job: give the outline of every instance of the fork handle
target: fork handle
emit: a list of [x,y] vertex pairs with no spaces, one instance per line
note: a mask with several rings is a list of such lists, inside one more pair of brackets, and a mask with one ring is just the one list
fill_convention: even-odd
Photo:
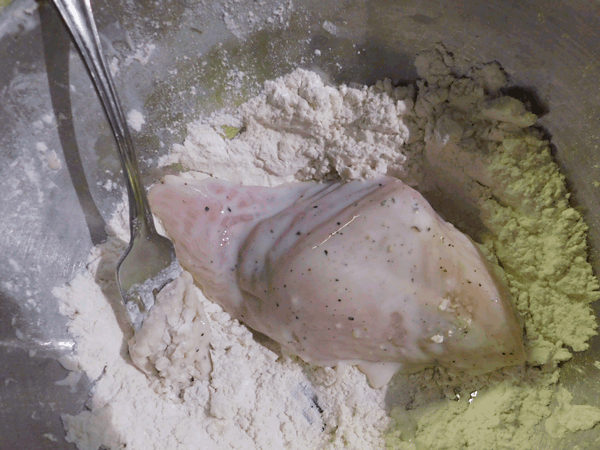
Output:
[[140,174],[136,156],[130,133],[107,62],[104,56],[98,32],[94,20],[90,0],[52,0],[67,26],[73,38],[87,68],[100,99],[111,127],[114,133],[127,188],[129,203],[129,209],[131,228],[131,239],[138,235],[147,232],[151,234],[156,232],[150,208],[144,188],[141,182]]

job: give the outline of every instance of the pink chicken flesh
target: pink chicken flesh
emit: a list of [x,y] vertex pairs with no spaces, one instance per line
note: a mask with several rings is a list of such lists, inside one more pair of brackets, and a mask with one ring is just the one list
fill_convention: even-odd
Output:
[[525,354],[521,327],[514,312],[507,289],[494,274],[491,266],[469,238],[439,217],[419,193],[395,178],[383,177],[368,181],[288,184],[274,188],[241,186],[213,179],[199,181],[174,177],[169,177],[152,188],[149,195],[151,206],[175,244],[180,263],[192,274],[206,296],[245,324],[277,341],[284,349],[315,365],[332,366],[342,363],[358,365],[374,387],[385,385],[397,370],[414,371],[437,364],[462,371],[481,373],[524,362]]

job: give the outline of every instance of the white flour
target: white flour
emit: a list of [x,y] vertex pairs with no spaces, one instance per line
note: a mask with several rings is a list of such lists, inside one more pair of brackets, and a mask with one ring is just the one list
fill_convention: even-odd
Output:
[[288,26],[290,17],[294,10],[294,6],[292,0],[276,0],[268,2],[263,0],[259,1],[255,0],[244,0],[226,1],[220,1],[212,2],[212,7],[219,9],[223,21],[230,32],[239,39],[244,39],[254,31],[260,30],[270,25]]
[[[317,73],[297,70],[285,78],[267,82],[261,95],[249,101],[230,114],[222,112],[188,126],[188,137],[183,146],[175,146],[173,152],[163,160],[161,164],[180,163],[185,167],[217,177],[246,184],[273,185],[296,180],[323,180],[334,176],[349,179],[368,177],[378,173],[386,173],[400,177],[409,184],[416,185],[421,175],[420,149],[410,150],[404,146],[409,136],[409,131],[401,118],[407,111],[407,104],[375,88],[327,87]],[[227,127],[244,127],[244,132],[234,139],[225,139]],[[398,88],[395,92],[400,98],[408,95],[409,89]]]
[[133,109],[128,112],[127,117],[127,122],[130,127],[136,131],[140,131],[145,123],[145,119],[143,115],[140,111]]
[[[63,314],[70,316],[69,328],[77,343],[74,356],[81,370],[96,383],[87,410],[75,416],[63,415],[68,440],[83,450],[104,448],[117,449],[369,449],[384,448],[383,435],[389,423],[389,392],[370,388],[364,375],[354,368],[319,369],[280,354],[276,344],[252,333],[198,293],[210,323],[213,372],[209,380],[197,380],[179,396],[170,393],[156,394],[145,375],[131,364],[126,343],[130,336],[114,281],[114,268],[128,238],[124,202],[110,222],[110,240],[92,250],[86,269],[68,285],[55,290]],[[419,73],[426,78],[415,86],[394,88],[388,79],[370,88],[329,87],[315,73],[299,70],[278,80],[267,82],[263,93],[233,111],[223,111],[188,126],[188,138],[160,163],[180,165],[192,171],[189,176],[212,176],[248,184],[275,185],[286,181],[366,178],[378,173],[387,173],[423,190],[457,186],[453,197],[470,205],[486,194],[477,183],[460,180],[459,170],[448,170],[457,165],[476,175],[483,161],[474,160],[465,165],[465,155],[454,144],[481,146],[518,131],[533,119],[516,105],[486,105],[486,121],[473,128],[468,118],[440,114],[447,104],[464,111],[482,102],[507,82],[502,72],[495,63],[470,69],[470,79],[451,76],[452,57],[441,49],[416,59]],[[409,378],[418,389],[433,377],[430,372]],[[434,183],[424,175],[430,169],[437,175]],[[435,167],[436,154],[444,164]],[[460,122],[460,127],[453,127],[452,119]],[[471,227],[467,215],[463,227]],[[428,90],[427,83],[437,87]]]
[[213,371],[210,380],[196,382],[179,398],[155,392],[144,374],[133,365],[127,355],[125,343],[128,337],[115,317],[126,317],[120,307],[112,272],[123,247],[121,239],[127,236],[126,211],[122,209],[113,219],[109,226],[113,234],[107,243],[94,248],[86,269],[68,285],[55,291],[61,302],[61,312],[72,318],[69,328],[77,341],[75,357],[80,369],[91,379],[97,381],[87,410],[76,416],[63,415],[68,440],[76,443],[79,449],[97,449],[102,446],[112,449],[275,449],[279,448],[296,449],[319,448],[329,441],[328,448],[345,448],[345,442],[353,442],[353,448],[376,448],[381,446],[381,432],[389,422],[383,410],[383,392],[368,388],[364,375],[354,368],[316,369],[292,359],[286,359],[255,341],[248,329],[234,320],[218,306],[206,300],[198,293],[210,321]]

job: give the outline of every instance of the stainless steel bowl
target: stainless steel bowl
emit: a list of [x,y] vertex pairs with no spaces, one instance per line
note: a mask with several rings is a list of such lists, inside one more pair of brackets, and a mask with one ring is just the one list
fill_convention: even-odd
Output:
[[[590,226],[591,259],[598,270],[600,260],[600,189],[592,183],[600,178],[600,4],[599,0],[530,1],[494,0],[457,0],[449,3],[436,0],[298,0],[240,1],[114,2],[93,1],[110,60],[118,58],[116,78],[125,108],[143,111],[147,124],[133,136],[141,155],[146,184],[157,178],[156,159],[186,135],[185,124],[201,114],[239,102],[256,92],[262,82],[301,66],[320,70],[335,82],[371,83],[386,76],[398,80],[415,80],[414,55],[440,41],[457,55],[479,61],[500,61],[523,96],[533,101],[544,115],[540,122],[554,143],[556,157],[568,179],[574,202]],[[0,124],[0,215],[0,449],[73,449],[64,439],[59,414],[80,412],[88,396],[91,382],[83,378],[72,388],[54,384],[68,375],[57,360],[71,351],[73,343],[51,291],[71,279],[94,244],[104,240],[104,225],[121,197],[121,189],[108,190],[103,187],[108,179],[122,187],[120,168],[107,123],[83,67],[55,11],[48,5],[30,0],[17,0],[0,11],[0,105],[2,117]],[[563,380],[574,394],[574,401],[600,406],[600,372],[592,364],[600,355],[600,339],[595,338],[589,351],[577,355],[563,370]],[[600,432],[595,429],[578,435],[580,448],[595,448]],[[54,150],[63,168],[55,171],[48,166]],[[254,24],[250,23],[249,8],[255,10]]]

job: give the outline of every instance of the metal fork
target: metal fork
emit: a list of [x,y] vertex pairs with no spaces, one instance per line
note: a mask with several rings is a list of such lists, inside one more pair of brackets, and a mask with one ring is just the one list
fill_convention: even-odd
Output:
[[180,275],[182,270],[176,258],[174,247],[170,240],[158,234],[155,228],[151,211],[144,188],[141,182],[138,165],[132,141],[125,117],[101,45],[89,0],[52,0],[67,26],[88,70],[95,88],[101,101],[115,138],[125,178],[129,201],[129,210],[131,237],[128,247],[119,260],[116,271],[117,281],[124,305],[135,331],[139,329],[154,304],[155,294],[167,284]]

